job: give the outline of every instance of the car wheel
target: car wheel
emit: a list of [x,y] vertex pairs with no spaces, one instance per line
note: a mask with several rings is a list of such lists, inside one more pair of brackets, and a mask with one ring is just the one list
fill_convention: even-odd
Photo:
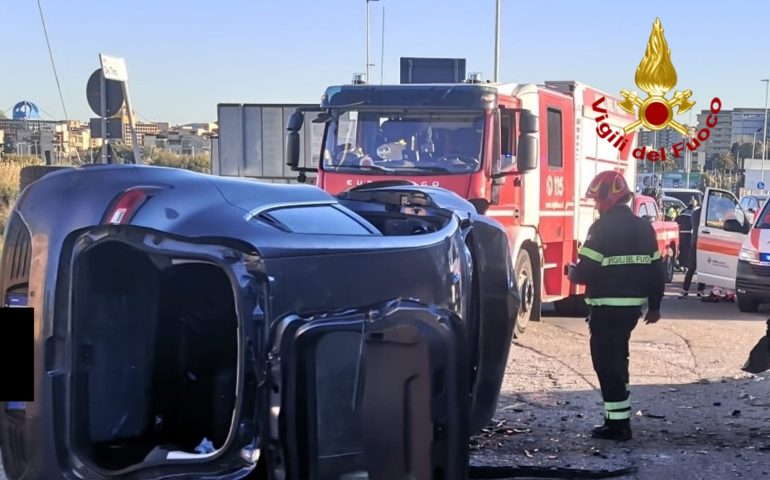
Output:
[[535,276],[533,267],[533,263],[529,253],[526,249],[521,249],[517,257],[515,265],[515,273],[520,295],[520,305],[515,325],[515,333],[516,337],[523,335],[530,321],[538,321],[540,318],[541,300],[540,289]]
[[738,307],[741,312],[754,313],[758,311],[759,303],[755,297],[749,295],[743,294],[737,294],[737,301]]

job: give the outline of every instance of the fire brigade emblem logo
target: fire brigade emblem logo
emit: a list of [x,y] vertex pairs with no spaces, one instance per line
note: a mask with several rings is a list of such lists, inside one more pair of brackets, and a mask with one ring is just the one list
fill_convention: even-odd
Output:
[[[646,94],[646,98],[624,89],[620,91],[623,100],[608,99],[605,95],[598,98],[592,103],[592,110],[597,114],[595,118],[597,135],[605,140],[620,152],[625,152],[634,137],[634,131],[643,126],[652,131],[657,131],[670,127],[684,136],[682,141],[673,144],[669,148],[662,146],[657,150],[649,149],[645,144],[632,149],[631,155],[636,159],[641,160],[647,159],[652,162],[666,161],[668,156],[681,159],[686,151],[693,152],[707,141],[712,131],[718,123],[722,105],[720,97],[714,97],[709,106],[710,111],[704,124],[696,131],[675,120],[674,116],[690,111],[696,103],[689,98],[693,95],[691,90],[675,91],[670,99],[666,96],[677,84],[677,74],[671,59],[671,54],[664,36],[660,19],[656,17],[646,48],[645,53],[635,73],[635,83]],[[619,113],[623,113],[625,126],[613,125],[609,119]],[[629,122],[628,114],[632,115],[635,120]]]
[[621,94],[624,99],[619,105],[624,111],[637,115],[637,120],[623,128],[626,135],[642,126],[652,130],[661,130],[669,126],[687,138],[690,133],[688,128],[674,119],[674,108],[678,109],[675,114],[687,113],[696,103],[689,100],[692,94],[691,90],[676,91],[671,99],[666,98],[666,94],[677,84],[677,74],[670,57],[670,50],[665,39],[660,19],[656,18],[644,55],[635,73],[635,82],[638,87],[647,94],[647,98],[643,99],[633,91],[621,90]]

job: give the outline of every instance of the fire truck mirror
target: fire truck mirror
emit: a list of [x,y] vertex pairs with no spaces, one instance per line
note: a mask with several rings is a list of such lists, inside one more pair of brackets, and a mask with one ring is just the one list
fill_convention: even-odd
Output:
[[521,112],[519,122],[520,126],[519,127],[521,134],[533,134],[539,132],[538,123],[538,117],[529,110],[523,109]]
[[300,150],[300,136],[295,130],[287,134],[286,143],[286,164],[294,170],[296,170],[299,164]]
[[523,133],[519,136],[517,158],[517,172],[522,173],[538,168],[538,144],[537,140],[533,135]]
[[298,132],[302,127],[304,123],[304,113],[300,111],[296,111],[291,114],[287,123],[286,129],[290,132]]

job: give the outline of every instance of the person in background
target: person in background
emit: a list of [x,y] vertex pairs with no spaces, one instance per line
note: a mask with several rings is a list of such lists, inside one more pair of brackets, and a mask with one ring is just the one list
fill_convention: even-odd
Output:
[[[691,240],[690,240],[687,270],[683,284],[683,288],[678,298],[681,299],[688,296],[693,277],[697,269],[697,250],[698,230],[701,212],[701,207],[697,206],[692,211],[691,216]],[[706,284],[699,282],[697,286],[697,297],[703,297]],[[693,206],[698,204],[694,199],[690,201]]]

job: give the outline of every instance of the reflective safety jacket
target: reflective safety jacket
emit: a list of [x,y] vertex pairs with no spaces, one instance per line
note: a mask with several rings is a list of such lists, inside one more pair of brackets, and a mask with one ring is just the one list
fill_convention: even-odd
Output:
[[585,243],[579,251],[579,259],[573,277],[577,283],[586,285],[586,302],[592,306],[641,306],[648,302],[649,310],[659,310],[665,287],[665,274],[655,232],[649,221],[635,216],[627,205],[617,205],[606,212],[591,226]]

